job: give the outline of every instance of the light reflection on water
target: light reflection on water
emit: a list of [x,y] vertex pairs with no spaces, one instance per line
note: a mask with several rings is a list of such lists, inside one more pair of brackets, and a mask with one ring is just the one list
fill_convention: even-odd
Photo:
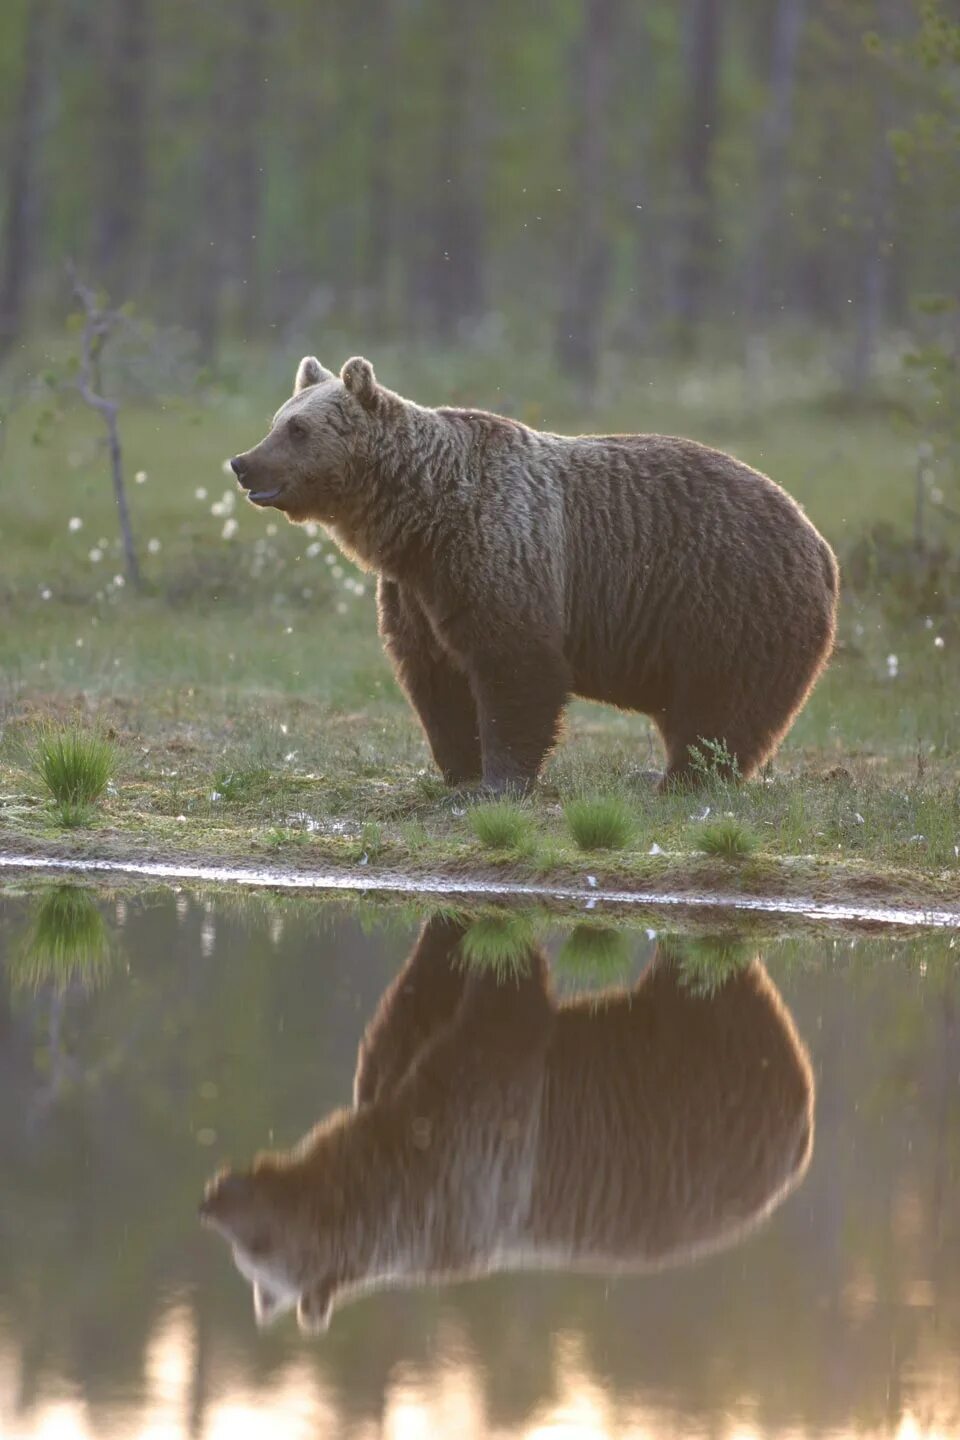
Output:
[[[960,1436],[960,983],[950,938],[763,941],[762,962],[812,1060],[817,1092],[815,1149],[808,1173],[759,1228],[721,1253],[650,1275],[509,1272],[439,1284],[436,1274],[335,1308],[328,1334],[301,1337],[291,1315],[261,1333],[254,1327],[249,1289],[217,1237],[200,1232],[195,1209],[205,1183],[224,1161],[243,1170],[263,1147],[286,1146],[339,1106],[350,1106],[360,1043],[414,945],[418,924],[306,901],[235,902],[184,891],[123,899],[121,932],[112,906],[57,891],[0,903],[0,1433],[5,1437],[351,1437],[589,1437]],[[591,930],[577,941],[555,927],[546,934],[553,986],[565,1001],[582,992],[636,983],[654,952],[649,938]],[[703,1005],[718,974],[731,985],[759,946],[699,942],[666,947]],[[539,943],[540,925],[483,923],[473,946],[517,990],[517,953]],[[383,1053],[402,1073],[426,1021],[414,1003]],[[503,1054],[484,1093],[503,1082]]]

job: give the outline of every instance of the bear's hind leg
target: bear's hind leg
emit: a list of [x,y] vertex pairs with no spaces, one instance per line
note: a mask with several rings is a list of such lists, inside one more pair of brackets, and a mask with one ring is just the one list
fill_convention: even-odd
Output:
[[749,779],[764,762],[775,747],[777,737],[760,723],[753,724],[742,719],[725,724],[719,723],[715,715],[693,725],[686,717],[682,725],[672,726],[667,718],[658,721],[667,751],[667,768],[658,788],[663,791],[675,788],[695,788],[711,776],[724,780]]
[[379,629],[400,684],[421,721],[436,763],[448,785],[457,785],[479,780],[482,772],[479,719],[468,679],[442,650],[422,609],[397,583],[381,579],[378,588]]

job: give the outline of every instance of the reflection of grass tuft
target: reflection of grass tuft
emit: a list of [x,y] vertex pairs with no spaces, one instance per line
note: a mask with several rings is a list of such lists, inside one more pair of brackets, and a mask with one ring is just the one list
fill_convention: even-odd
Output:
[[577,925],[565,941],[558,958],[558,965],[579,977],[605,979],[628,970],[630,962],[630,948],[628,937],[622,932],[614,928],[595,925]]
[[627,804],[617,796],[598,796],[593,798],[582,798],[569,801],[564,808],[564,815],[575,842],[581,850],[588,851],[622,849],[629,845],[634,829],[633,817]]
[[473,922],[464,935],[462,942],[462,953],[468,965],[481,969],[491,969],[502,979],[526,974],[529,970],[531,947],[536,943],[537,931],[536,917],[525,912],[483,916]]
[[45,725],[38,730],[31,757],[33,771],[53,800],[58,817],[65,826],[90,824],[95,804],[101,799],[114,771],[116,760],[115,748],[99,731],[86,729],[78,723],[66,725]]
[[662,949],[673,958],[678,966],[682,983],[695,994],[709,996],[716,992],[725,982],[748,964],[755,954],[756,946],[750,940],[729,936],[705,936],[686,939],[677,936],[663,943]]
[[45,893],[37,902],[30,927],[21,944],[11,955],[8,966],[11,984],[16,988],[35,991],[50,983],[60,993],[76,981],[89,990],[100,985],[110,970],[114,954],[102,914],[88,891],[73,885],[61,885]]

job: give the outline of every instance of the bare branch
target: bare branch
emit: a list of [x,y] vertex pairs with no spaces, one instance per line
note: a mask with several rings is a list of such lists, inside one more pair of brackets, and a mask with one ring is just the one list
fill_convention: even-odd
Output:
[[74,265],[71,261],[66,267],[74,295],[82,307],[85,318],[81,336],[80,369],[73,383],[83,401],[102,416],[107,430],[112,479],[124,551],[126,573],[132,584],[139,589],[140,574],[123,477],[122,455],[118,423],[119,403],[102,395],[99,360],[103,347],[122,319],[119,312],[102,307],[95,292],[81,281]]

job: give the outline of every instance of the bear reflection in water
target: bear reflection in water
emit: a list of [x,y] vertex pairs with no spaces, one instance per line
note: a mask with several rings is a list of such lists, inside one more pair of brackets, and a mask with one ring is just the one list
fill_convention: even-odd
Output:
[[737,1241],[773,1210],[803,1177],[813,1145],[813,1082],[810,1064],[793,1024],[759,958],[742,965],[709,995],[690,986],[671,947],[660,946],[636,986],[559,1003],[550,994],[547,957],[532,943],[508,978],[468,964],[461,953],[464,924],[439,917],[427,922],[404,969],[386,993],[361,1042],[354,1105],[322,1120],[292,1151],[262,1154],[248,1171],[226,1171],[209,1184],[200,1215],[230,1242],[237,1267],[253,1284],[256,1316],[261,1324],[296,1306],[301,1329],[325,1330],[334,1305],[375,1289],[452,1281],[499,1271],[540,1267],[614,1274],[683,1262]]

